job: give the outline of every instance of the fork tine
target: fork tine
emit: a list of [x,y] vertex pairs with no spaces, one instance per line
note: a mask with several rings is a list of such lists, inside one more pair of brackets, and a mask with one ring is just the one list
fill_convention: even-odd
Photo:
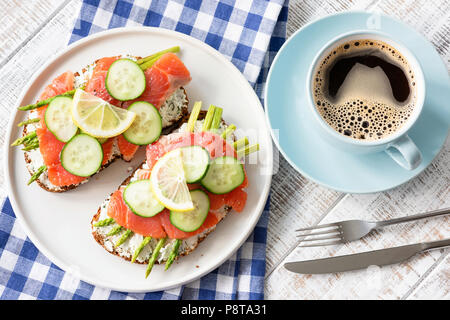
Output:
[[339,227],[339,223],[331,223],[329,224],[319,225],[311,227],[305,228],[303,228],[295,230],[297,232],[305,231],[319,229],[333,227]]
[[340,229],[333,229],[329,230],[317,232],[305,233],[298,234],[295,236],[300,237],[313,236],[317,235],[328,234],[338,234],[342,233],[338,230]]
[[299,247],[312,247],[325,246],[330,245],[341,244],[344,242],[341,240],[338,240],[334,241],[328,241],[315,244],[308,244],[310,243],[303,245],[299,245]]
[[339,235],[332,235],[330,236],[324,236],[314,237],[310,239],[303,239],[300,241],[305,242],[303,241],[307,242],[316,241],[325,240],[338,239],[342,240],[342,237]]

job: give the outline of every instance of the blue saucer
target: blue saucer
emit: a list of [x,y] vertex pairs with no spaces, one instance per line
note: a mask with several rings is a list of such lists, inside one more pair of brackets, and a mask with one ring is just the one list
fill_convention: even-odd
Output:
[[265,107],[267,120],[272,132],[272,136],[280,151],[291,165],[304,176],[320,184],[335,190],[351,193],[368,193],[384,191],[405,183],[416,176],[428,166],[440,151],[449,132],[450,122],[450,83],[447,69],[433,46],[424,38],[414,30],[401,22],[386,16],[377,16],[381,31],[390,34],[392,38],[400,40],[416,57],[423,69],[426,85],[425,105],[420,117],[408,134],[422,152],[423,160],[420,166],[411,172],[400,167],[384,152],[367,155],[355,155],[346,153],[331,146],[315,133],[311,125],[312,116],[308,111],[306,88],[306,81],[308,69],[317,51],[330,40],[340,34],[358,29],[367,29],[369,19],[373,19],[373,14],[364,12],[348,12],[326,17],[305,26],[296,32],[284,45],[278,53],[269,72],[265,94]]

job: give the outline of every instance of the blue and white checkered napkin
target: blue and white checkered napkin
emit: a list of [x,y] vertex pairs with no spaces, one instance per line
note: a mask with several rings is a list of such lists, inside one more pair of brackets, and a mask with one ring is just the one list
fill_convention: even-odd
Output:
[[[232,61],[254,87],[258,95],[262,100],[262,91],[270,64],[285,39],[287,15],[287,1],[281,0],[203,0],[101,0],[84,0],[70,40],[72,42],[99,31],[117,27],[145,25],[172,29],[192,36],[205,42],[219,51]],[[5,199],[0,215],[0,291],[1,299],[130,299],[264,299],[265,252],[269,202],[267,202],[264,212],[253,233],[236,253],[224,264],[209,274],[194,282],[172,290],[142,294],[123,293],[93,286],[77,279],[60,269],[41,254],[25,235],[16,219],[8,199]]]

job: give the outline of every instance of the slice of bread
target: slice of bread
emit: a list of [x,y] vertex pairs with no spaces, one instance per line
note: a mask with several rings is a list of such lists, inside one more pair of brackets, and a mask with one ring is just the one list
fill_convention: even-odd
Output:
[[[169,133],[181,125],[188,112],[188,107],[189,101],[185,90],[182,86],[174,92],[165,102],[159,110],[163,121],[163,133]],[[47,191],[61,193],[73,189],[86,182],[90,179],[87,179],[80,183],[66,186],[55,186],[49,181],[47,171],[44,171],[36,181],[38,185]],[[39,149],[29,150],[24,152],[25,162],[30,175],[33,175],[44,163],[42,156]],[[75,89],[84,85],[91,75],[97,61],[92,64],[75,73]],[[97,172],[101,171],[117,159],[122,157],[116,142],[114,142],[113,151],[108,160]],[[39,123],[34,123],[23,126],[23,136],[35,130],[40,126]],[[30,111],[29,118],[36,117],[36,112]],[[133,58],[138,59],[139,57]]]
[[[106,211],[110,198],[109,196],[97,210],[91,221],[92,234],[94,238],[105,250],[126,260],[130,261],[135,251],[142,241],[144,237],[138,234],[134,234],[127,239],[121,246],[115,247],[115,243],[120,239],[125,230],[116,235],[110,236],[107,235],[113,228],[119,226],[115,223],[104,227],[95,227],[94,224],[99,221],[108,218]],[[178,256],[184,256],[189,254],[197,248],[197,247],[211,232],[215,230],[216,226],[214,226],[197,235],[184,240],[183,241],[180,247]],[[146,264],[159,239],[152,239],[137,257],[136,261],[137,263]],[[166,261],[174,242],[173,238],[172,240],[167,241],[161,251],[156,263],[162,263]],[[231,211],[231,207],[224,206],[221,210],[221,220]],[[133,176],[134,172],[118,187],[126,186],[129,183]],[[141,169],[145,162],[140,166],[136,170]]]
[[[138,234],[134,234],[127,239],[121,246],[116,247],[114,245],[125,231],[124,229],[119,234],[112,236],[107,235],[112,229],[118,226],[116,223],[102,227],[95,227],[94,224],[99,221],[108,218],[107,213],[107,207],[110,199],[110,195],[98,209],[91,222],[92,233],[94,238],[105,250],[126,260],[131,261],[133,254],[142,241],[144,237]],[[215,230],[216,226],[214,226],[197,235],[191,237],[182,241],[177,258],[180,256],[186,256],[195,250],[198,246],[211,232]],[[147,264],[150,254],[156,246],[158,239],[152,239],[144,248],[136,259],[136,263]],[[171,238],[164,246],[161,250],[156,263],[162,263],[166,261],[171,250],[175,240]],[[145,160],[117,189],[127,185],[133,177],[135,172],[139,169],[147,167]],[[220,221],[222,221],[231,210],[231,207],[225,206],[219,210],[220,214]],[[202,110],[198,118],[200,120],[204,119],[206,112]],[[221,130],[226,128],[226,124],[222,119]],[[183,117],[183,122],[187,122],[189,116]],[[184,130],[186,126],[180,126],[179,130]],[[232,139],[236,140],[233,134]],[[199,120],[198,124],[202,124]]]

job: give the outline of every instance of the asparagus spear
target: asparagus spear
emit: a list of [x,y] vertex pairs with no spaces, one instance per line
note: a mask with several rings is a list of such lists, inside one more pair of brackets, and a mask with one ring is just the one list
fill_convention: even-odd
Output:
[[33,182],[39,178],[39,176],[48,168],[44,165],[43,165],[37,169],[31,177],[27,184],[28,185],[29,185]]
[[11,146],[17,146],[25,143],[37,137],[37,135],[35,131],[34,131],[20,138],[19,138],[12,143]]
[[150,273],[157,258],[161,249],[163,246],[166,240],[166,238],[163,238],[158,241],[157,245],[152,253],[151,257],[149,258],[148,265],[145,276],[147,278]]
[[238,140],[233,143],[233,146],[235,150],[241,149],[243,147],[247,146],[249,143],[248,138],[246,137],[243,138]]
[[238,158],[249,155],[250,154],[259,150],[259,144],[255,144],[250,146],[245,146],[245,147],[238,150],[237,149],[237,154]]
[[99,221],[92,226],[96,227],[100,227],[107,226],[113,223],[114,223],[114,219],[112,218],[106,218],[106,219]]
[[160,57],[159,56],[157,57],[152,59],[139,65],[142,70],[144,71],[151,67]]
[[119,225],[117,226],[110,231],[107,235],[108,236],[112,236],[118,233],[122,230],[123,227]]
[[35,144],[39,145],[39,140],[37,136],[29,139],[26,139],[23,143],[24,146],[27,147],[31,145],[37,145]]
[[195,123],[197,120],[202,106],[202,102],[201,101],[197,101],[194,105],[188,121],[187,127],[189,132],[194,132],[195,124]]
[[40,101],[35,104],[31,104],[24,106],[19,107],[18,109],[22,111],[26,111],[38,108],[44,106],[48,104],[54,99],[57,97],[72,97],[74,94],[76,90],[77,89],[73,89],[62,94]]
[[117,242],[115,245],[115,247],[117,247],[123,244],[133,233],[131,230],[127,229],[125,232]]
[[19,127],[33,123],[39,122],[40,120],[40,118],[31,118],[33,119],[29,119],[21,122],[17,125]]
[[138,64],[142,64],[157,57],[159,57],[166,53],[170,52],[175,53],[180,51],[180,47],[179,46],[175,46],[161,51],[151,55],[143,58],[136,61]]
[[180,246],[182,242],[182,240],[178,239],[176,239],[175,243],[169,256],[166,262],[165,269],[166,271],[170,267],[178,254],[178,251]]
[[132,257],[131,261],[133,264],[145,246],[149,243],[152,238],[153,237],[148,236],[146,237],[145,237],[139,246],[135,251]]
[[209,105],[211,106],[209,107],[203,124],[202,131],[207,131],[210,129],[212,121],[214,114],[215,108],[217,108],[213,105]]
[[33,150],[39,148],[39,142],[37,141],[38,142],[34,142],[32,143],[26,144],[24,148],[21,149],[24,151],[28,151]]
[[210,130],[213,131],[219,128],[221,122],[223,109],[219,107],[216,107],[214,113],[214,114],[211,125]]
[[179,51],[179,47],[174,47],[166,50],[164,50],[158,53],[151,56],[149,56],[143,59],[141,59],[143,62],[139,64],[140,68],[144,71],[149,68],[164,54],[168,52],[177,52]]
[[25,145],[32,144],[38,142],[39,142],[39,140],[37,136],[36,134],[36,136],[32,135],[33,137],[30,138],[25,140],[23,144]]
[[236,130],[236,126],[234,124],[230,124],[225,130],[222,134],[221,136],[223,139],[227,139],[227,136],[232,133],[232,132]]

